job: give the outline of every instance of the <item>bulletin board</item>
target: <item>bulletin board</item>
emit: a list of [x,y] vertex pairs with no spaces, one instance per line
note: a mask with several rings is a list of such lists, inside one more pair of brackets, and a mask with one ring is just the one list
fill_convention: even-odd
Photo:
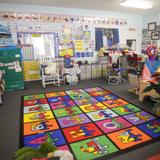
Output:
[[87,25],[75,25],[71,24],[69,25],[62,25],[62,36],[59,37],[60,41],[59,46],[59,57],[64,57],[65,55],[69,55],[70,57],[74,57],[78,58],[83,57],[93,57],[94,46],[93,43],[93,37],[91,37],[91,31],[89,26]]

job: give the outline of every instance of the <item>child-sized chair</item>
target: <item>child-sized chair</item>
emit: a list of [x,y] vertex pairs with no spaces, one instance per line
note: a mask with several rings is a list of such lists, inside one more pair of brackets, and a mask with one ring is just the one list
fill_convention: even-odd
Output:
[[41,64],[42,81],[42,86],[45,88],[46,85],[49,84],[53,84],[57,86],[60,86],[63,76],[62,77],[63,73],[63,65],[61,60],[59,59],[54,59],[51,57],[43,57],[40,62]]

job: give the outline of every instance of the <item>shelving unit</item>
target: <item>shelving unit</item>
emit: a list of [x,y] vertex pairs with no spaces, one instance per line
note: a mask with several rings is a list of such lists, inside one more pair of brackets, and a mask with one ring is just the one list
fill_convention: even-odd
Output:
[[5,86],[5,83],[2,76],[2,74],[3,76],[2,71],[0,71],[0,104],[4,103],[3,102],[4,88],[5,88],[4,84]]
[[81,65],[80,68],[81,72],[80,75],[80,79],[83,80],[95,79],[97,78],[106,77],[107,70],[109,67],[109,63],[105,63],[101,64],[97,63],[98,64],[93,64]]

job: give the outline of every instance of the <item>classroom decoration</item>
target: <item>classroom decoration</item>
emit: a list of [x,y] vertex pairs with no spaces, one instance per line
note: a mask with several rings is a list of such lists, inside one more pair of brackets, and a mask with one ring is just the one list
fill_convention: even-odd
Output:
[[73,57],[74,55],[74,45],[72,41],[67,41],[69,42],[60,43],[59,46],[59,54],[58,52],[59,57],[65,57],[66,55],[70,55],[68,56]]
[[84,50],[84,45],[82,40],[76,40],[75,43],[75,51],[78,52],[83,52]]
[[99,87],[92,87],[94,88],[78,89],[58,92],[54,92],[23,96],[23,105],[22,103],[23,111],[23,127],[21,139],[22,144],[21,145],[25,147],[31,147],[38,148],[42,143],[46,141],[60,149],[68,150],[72,152],[75,160],[82,160],[107,159],[113,156],[136,149],[149,143],[156,141],[160,138],[160,118],[129,102],[117,96],[110,92]]
[[[48,34],[54,33],[53,37],[54,41],[52,41],[52,45],[47,50],[53,51],[54,57],[64,57],[65,55],[69,55],[76,58],[90,57],[94,57],[95,44],[94,39],[95,39],[94,34],[95,27],[102,27],[106,26],[111,27],[119,27],[127,25],[127,19],[123,18],[117,18],[109,16],[100,17],[96,16],[89,16],[67,15],[58,15],[54,14],[36,13],[16,12],[4,11],[0,11],[0,21],[7,22],[11,27],[13,23],[17,24],[14,28],[18,34],[17,40],[21,39],[20,40],[24,47],[21,49],[24,50],[23,59],[26,60],[31,60],[39,58],[39,55],[43,54],[37,51],[33,45],[33,50],[28,46],[24,45],[32,45],[30,40],[26,38],[33,32],[41,32],[41,34],[48,31]],[[32,23],[24,24],[24,22],[36,22]],[[48,24],[46,25],[39,25],[42,23]],[[45,54],[49,54],[47,52],[45,48]],[[48,43],[44,46],[49,46]],[[25,56],[29,54],[29,57]],[[42,51],[43,53],[42,49],[38,49]],[[54,49],[51,47],[52,46],[54,47]],[[25,41],[25,43],[22,42]],[[15,40],[15,35],[14,38]],[[16,39],[15,42],[16,44]]]
[[60,57],[64,57],[67,55],[71,56],[69,57],[74,57],[78,58],[83,57],[93,57],[94,44],[92,40],[93,38],[90,34],[90,30],[91,28],[87,25],[75,25],[69,24],[71,25],[62,25],[62,35],[59,34],[59,41],[58,46],[59,46],[58,50],[59,50],[58,56]]
[[127,24],[127,20],[122,18],[106,17],[102,17],[86,16],[68,15],[59,15],[53,14],[37,13],[33,13],[17,12],[1,11],[0,14],[0,20],[4,21],[19,21],[36,22],[43,22],[60,23],[73,23],[90,24],[101,24],[106,25],[119,26],[126,26]]
[[34,61],[36,60],[32,61],[23,61],[22,63],[23,69],[23,73],[24,79],[25,81],[40,80],[40,66],[39,61]]
[[114,29],[108,28],[110,29],[104,28],[97,28],[96,27],[95,32],[96,38],[95,36],[96,42],[96,51],[98,51],[103,47],[107,48],[111,48],[114,45],[118,45],[119,41],[119,31],[118,29]]
[[19,48],[13,47],[3,47],[5,48],[0,48],[0,70],[2,70],[4,74],[3,75],[5,82],[5,90],[7,91],[11,91],[20,89],[24,89],[24,83],[22,70],[21,59],[21,52]]

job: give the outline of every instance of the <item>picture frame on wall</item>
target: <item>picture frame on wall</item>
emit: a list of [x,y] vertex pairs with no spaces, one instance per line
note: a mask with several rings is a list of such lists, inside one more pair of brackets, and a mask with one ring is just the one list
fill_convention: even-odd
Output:
[[155,31],[156,29],[156,22],[150,22],[152,23],[148,23],[148,31]]
[[160,32],[158,31],[154,31],[156,32],[152,32],[151,35],[151,40],[159,40],[160,36]]
[[148,31],[146,35],[146,40],[149,41],[151,40],[151,31]]
[[131,50],[135,51],[136,49],[136,39],[127,39],[126,42],[127,46],[129,46]]

